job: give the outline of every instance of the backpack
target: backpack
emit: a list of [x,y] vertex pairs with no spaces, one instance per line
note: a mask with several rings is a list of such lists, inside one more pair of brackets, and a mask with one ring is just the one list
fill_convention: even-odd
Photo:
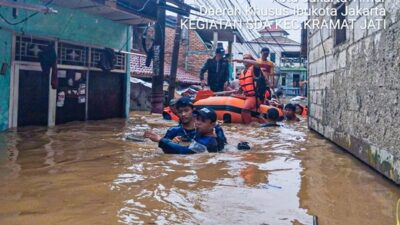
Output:
[[260,99],[263,103],[265,97],[265,93],[268,88],[266,84],[266,82],[264,78],[260,69],[261,68],[255,67],[254,66],[254,70],[255,78],[254,78],[256,93],[256,97]]

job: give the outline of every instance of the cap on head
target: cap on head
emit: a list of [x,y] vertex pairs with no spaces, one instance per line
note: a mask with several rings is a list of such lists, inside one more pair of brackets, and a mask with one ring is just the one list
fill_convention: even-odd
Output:
[[188,106],[193,108],[193,103],[190,97],[186,96],[182,97],[176,101],[175,105],[176,109]]
[[210,119],[212,123],[217,121],[217,116],[216,112],[213,109],[205,107],[200,109],[199,110],[195,110],[193,113],[194,116],[199,117],[205,119]]
[[224,48],[219,47],[218,49],[217,47],[215,52],[216,54],[220,54],[224,55],[225,53],[225,52]]

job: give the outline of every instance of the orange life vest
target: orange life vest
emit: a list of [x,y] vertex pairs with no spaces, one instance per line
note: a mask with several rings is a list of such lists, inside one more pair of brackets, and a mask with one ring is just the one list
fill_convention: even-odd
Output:
[[243,69],[239,77],[239,83],[241,88],[246,96],[255,96],[256,94],[254,79],[255,74],[254,73],[253,66],[249,66],[246,71],[246,74]]
[[170,107],[165,107],[163,111],[163,114],[168,114],[170,116],[171,120],[178,121],[179,123],[179,117],[173,113]]
[[305,117],[309,116],[308,115],[308,107],[307,106],[303,106],[302,116]]

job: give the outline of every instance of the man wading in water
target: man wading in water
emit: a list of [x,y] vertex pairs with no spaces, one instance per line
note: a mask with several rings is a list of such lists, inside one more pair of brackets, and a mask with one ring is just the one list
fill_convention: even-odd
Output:
[[[222,150],[226,142],[226,138],[222,129],[219,125],[216,125],[216,115],[213,110],[209,109],[210,112],[204,113],[206,109],[195,112],[193,110],[193,105],[189,97],[182,97],[177,101],[176,106],[180,120],[180,124],[178,126],[170,128],[162,139],[158,134],[151,131],[145,131],[144,137],[148,138],[155,142],[159,142],[159,147],[162,148],[165,153],[174,154],[191,154],[201,152],[205,149],[210,152],[214,152]],[[192,114],[199,115],[196,121]],[[200,146],[202,145],[207,147],[205,148]],[[213,141],[215,137],[216,142]],[[216,147],[213,145],[217,143]],[[209,129],[210,125],[212,129]]]
[[252,122],[251,111],[256,111],[260,103],[264,102],[264,97],[266,88],[265,81],[263,77],[259,68],[255,66],[256,62],[252,55],[247,53],[243,56],[243,60],[232,60],[235,62],[240,62],[244,64],[245,68],[241,73],[239,77],[239,81],[240,89],[238,93],[241,93],[245,98],[245,102],[241,114],[243,123],[248,124]]
[[264,78],[264,82],[257,82],[263,86],[259,86],[258,92],[258,97],[260,101],[260,103],[265,104],[270,100],[271,100],[272,93],[271,88],[275,87],[274,86],[274,66],[273,62],[268,60],[267,58],[268,58],[270,52],[269,48],[265,47],[261,49],[261,58],[260,58],[256,60],[255,59],[251,57],[251,59],[247,58],[245,58],[242,60],[235,59],[233,62],[239,62],[247,64],[250,64],[261,71],[262,77]]
[[190,142],[195,136],[196,132],[194,122],[193,115],[192,117],[193,111],[193,106],[192,102],[189,97],[182,97],[175,103],[175,107],[177,111],[177,115],[179,118],[180,125],[176,126],[168,129],[168,130],[164,137],[165,138],[169,139],[176,143],[186,142]]
[[208,59],[203,66],[200,72],[200,78],[202,87],[203,89],[206,84],[206,82],[204,78],[204,74],[206,71],[208,72],[207,83],[210,88],[213,92],[220,92],[224,91],[224,87],[228,85],[229,77],[229,63],[225,58],[224,60],[224,55],[225,53],[223,48],[217,48],[215,57],[213,58]]

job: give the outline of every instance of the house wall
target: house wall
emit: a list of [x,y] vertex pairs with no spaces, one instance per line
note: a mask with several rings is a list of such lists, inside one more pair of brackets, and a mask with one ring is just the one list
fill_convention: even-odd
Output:
[[[46,14],[40,13],[24,22],[18,25],[9,25],[0,19],[0,43],[1,41],[0,49],[1,53],[0,62],[4,61],[8,61],[10,66],[10,60],[12,44],[11,38],[14,33],[43,37],[56,38],[62,40],[75,42],[82,45],[90,45],[102,47],[107,47],[129,51],[131,47],[130,40],[132,36],[132,31],[128,25],[117,23],[98,16],[94,16],[86,14],[79,10],[74,10],[61,7],[55,4],[48,5],[58,10],[58,14]],[[8,109],[10,81],[10,67],[6,76],[0,76],[0,108],[0,130],[5,130],[8,126]],[[0,7],[0,13],[11,22],[17,22],[33,13],[32,11],[22,10],[18,10],[18,19],[12,19],[12,9],[7,7]],[[128,81],[129,77],[129,66],[127,66],[126,79],[124,89],[125,116],[128,116],[130,99],[129,101],[130,85]],[[39,0],[27,0],[24,2],[41,5],[44,3]],[[129,63],[129,55],[127,61]]]
[[[400,82],[400,2],[396,0],[388,0],[378,4],[362,2],[358,0],[353,0],[348,6],[352,8],[360,7],[364,8],[383,7],[386,11],[386,29],[360,29],[359,25],[372,18],[364,16],[351,18],[356,20],[354,29],[347,29],[347,40],[338,46],[334,46],[334,35],[333,30],[324,29],[320,30],[310,30],[308,43],[309,75],[309,98],[310,108],[309,127],[342,147],[387,177],[400,185],[400,123],[398,118],[400,114],[399,96]],[[319,7],[327,7],[328,3],[310,3],[310,6]]]
[[[165,48],[165,62],[171,64],[172,60],[173,49],[175,36],[175,28],[167,27],[166,28]],[[179,50],[178,67],[185,68],[185,55],[187,44],[185,39],[181,39],[180,44]]]
[[[187,54],[187,61],[186,65],[187,70],[191,72],[192,74],[199,75],[202,67],[208,58],[212,58],[214,54],[213,51],[208,49],[202,40],[197,33],[193,30],[189,30],[188,35],[189,38],[187,40],[189,44],[189,48]],[[207,73],[206,76],[204,77],[207,77]]]
[[[283,71],[280,73],[285,73],[286,75],[286,83],[285,87],[294,87],[293,84],[293,77],[295,74],[299,74],[300,76],[300,81],[305,80],[307,76],[306,77],[306,72],[302,71]],[[281,84],[282,78],[280,78],[280,83],[278,84]]]
[[131,83],[131,91],[130,102],[131,100],[130,109],[133,111],[150,111],[151,109],[151,88],[145,86],[139,83]]
[[5,75],[0,75],[0,130],[4,130],[8,128],[9,112],[9,104],[10,82],[10,77],[11,53],[12,37],[11,33],[5,31],[0,29],[0,64],[0,68],[3,63],[7,63],[8,67]]
[[[179,52],[178,67],[185,68],[187,72],[188,72],[196,76],[200,76],[199,75],[201,68],[205,62],[208,58],[212,57],[212,51],[208,50],[204,43],[194,30],[189,30],[186,37],[181,40]],[[175,34],[175,29],[170,27],[166,27],[165,54],[165,61],[170,64],[172,60],[172,56]]]
[[[49,6],[58,10],[58,14],[46,14],[40,13],[33,17],[27,20],[27,22],[17,25],[9,25],[2,21],[0,21],[1,27],[13,30],[17,32],[39,36],[59,38],[63,40],[78,42],[83,44],[92,45],[105,46],[118,49],[122,48],[126,42],[127,31],[129,33],[129,26],[111,21],[104,18],[87,14],[79,10],[75,10],[61,7],[55,4],[50,4]],[[12,9],[7,7],[0,7],[0,13],[12,22],[16,22],[32,14],[32,11],[18,10],[18,18],[14,20],[12,17]],[[25,2],[39,5],[43,5],[43,1],[37,0],[26,0]],[[128,50],[127,46],[125,46],[124,50]]]

